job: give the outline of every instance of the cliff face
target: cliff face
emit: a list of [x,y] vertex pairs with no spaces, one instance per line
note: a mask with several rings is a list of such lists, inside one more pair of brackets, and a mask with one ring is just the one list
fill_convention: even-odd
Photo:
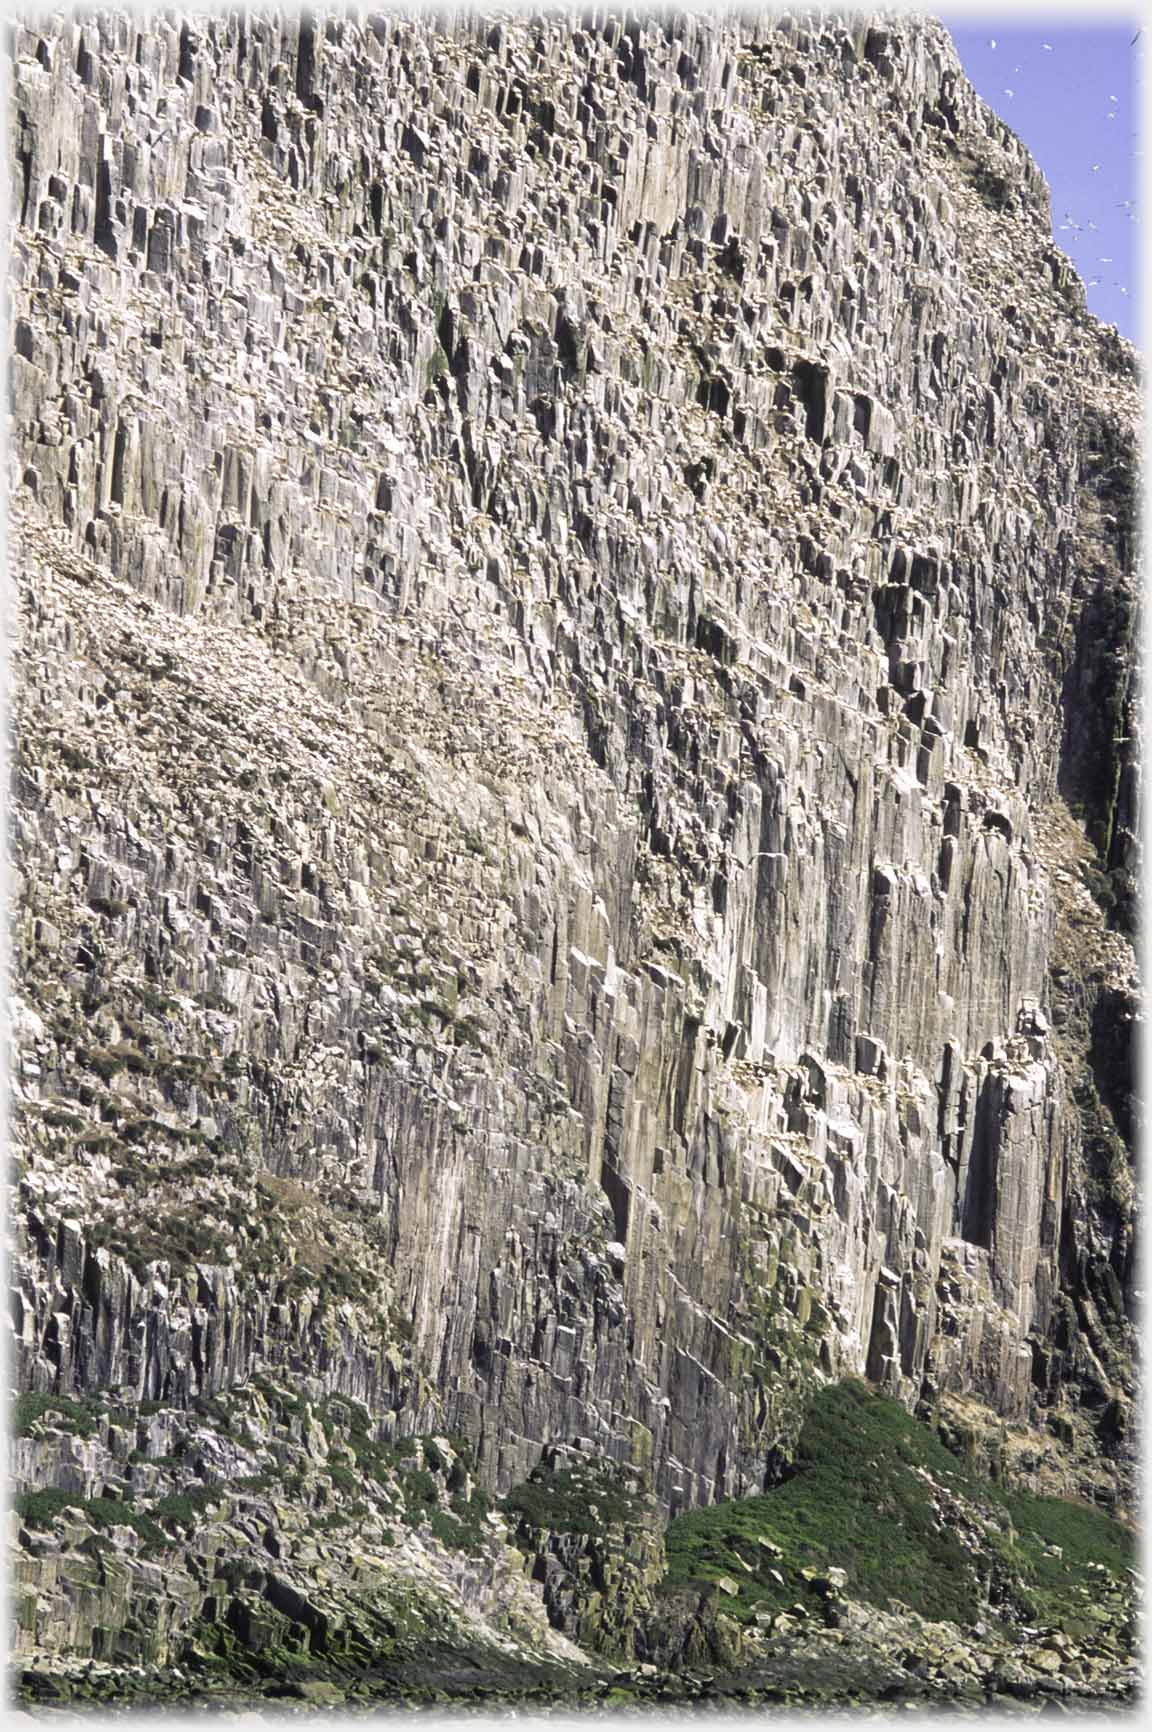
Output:
[[851,1371],[926,1412],[973,1400],[1006,1419],[1056,1425],[1082,1486],[1113,1458],[1123,1491],[1130,1364],[1132,905],[1136,785],[1131,743],[1136,379],[1132,350],[1087,317],[1080,283],[1052,244],[1046,187],[1020,145],[965,84],[946,33],[928,21],[644,18],[552,17],[75,19],[15,30],[13,103],[13,526],[23,611],[16,659],[17,1114],[23,1156],[16,1320],[21,1387],[186,1403],[265,1371],[313,1377],[405,1431],[467,1437],[484,1484],[501,1492],[567,1439],[648,1471],[666,1510],[760,1489],[789,1450],[812,1386]]

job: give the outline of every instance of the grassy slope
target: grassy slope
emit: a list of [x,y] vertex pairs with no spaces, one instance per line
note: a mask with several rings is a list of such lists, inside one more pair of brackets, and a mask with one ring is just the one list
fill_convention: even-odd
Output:
[[1055,1624],[1084,1614],[1099,1578],[1090,1565],[1118,1574],[1135,1563],[1135,1539],[1123,1526],[1090,1507],[1005,1489],[970,1475],[929,1430],[860,1382],[846,1382],[818,1393],[801,1434],[795,1476],[766,1495],[694,1510],[674,1519],[665,1534],[669,1563],[667,1585],[726,1577],[740,1586],[728,1609],[738,1618],[805,1600],[813,1591],[805,1574],[840,1566],[848,1575],[846,1594],[883,1607],[901,1601],[925,1617],[970,1624],[981,1616],[985,1598],[1026,1620]]

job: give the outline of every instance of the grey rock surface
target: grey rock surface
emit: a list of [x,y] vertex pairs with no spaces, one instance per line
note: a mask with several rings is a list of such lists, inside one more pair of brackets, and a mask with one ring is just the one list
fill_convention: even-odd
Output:
[[787,1451],[813,1380],[858,1371],[910,1404],[971,1397],[1006,1419],[1061,1426],[1086,1462],[1112,1461],[1121,1498],[1131,1391],[1131,1100],[1109,1054],[1137,1011],[1130,940],[1138,778],[1132,755],[1136,368],[1129,346],[1089,318],[1074,271],[1052,245],[1046,186],[1015,136],[975,98],[939,25],[874,17],[644,17],[554,15],[58,17],[14,30],[11,515],[21,602],[15,699],[16,1109],[23,1159],[15,1312],[21,1387],[180,1401],[225,1389],[261,1366],[311,1374],[412,1431],[466,1434],[485,1484],[503,1491],[564,1438],[650,1469],[665,1509],[759,1489]]

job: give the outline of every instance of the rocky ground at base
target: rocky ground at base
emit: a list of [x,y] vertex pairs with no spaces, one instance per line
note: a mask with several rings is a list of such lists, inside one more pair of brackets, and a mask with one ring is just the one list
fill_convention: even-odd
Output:
[[[790,1476],[762,1496],[687,1512],[668,1524],[641,1478],[574,1445],[548,1452],[529,1479],[494,1499],[475,1486],[466,1444],[444,1436],[382,1437],[358,1403],[266,1379],[190,1409],[127,1409],[48,1397],[17,1403],[16,1462],[26,1480],[51,1475],[56,1484],[20,1492],[13,1513],[18,1695],[28,1705],[263,1701],[309,1705],[397,1703],[637,1705],[692,1702],[1125,1704],[1136,1691],[1135,1623],[1138,1586],[1128,1530],[1099,1511],[995,1484],[972,1473],[931,1431],[861,1383],[829,1387],[813,1401]],[[924,1524],[938,1550],[928,1563],[892,1539]]]

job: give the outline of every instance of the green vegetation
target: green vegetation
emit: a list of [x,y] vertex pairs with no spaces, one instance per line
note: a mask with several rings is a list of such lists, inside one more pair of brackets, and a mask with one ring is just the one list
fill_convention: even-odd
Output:
[[1097,905],[1106,916],[1112,913],[1116,904],[1116,895],[1112,877],[1108,872],[1100,870],[1093,864],[1081,860],[1079,867],[1081,878]]
[[819,1572],[838,1565],[849,1572],[847,1593],[882,1606],[897,1597],[926,1616],[970,1622],[978,1615],[978,1598],[966,1548],[933,1514],[930,1488],[907,1469],[922,1465],[946,1480],[957,1476],[957,1463],[937,1441],[893,1403],[871,1395],[862,1385],[847,1384],[822,1390],[813,1403],[799,1441],[796,1476],[765,1496],[690,1511],[669,1525],[666,1535],[670,1583],[727,1576],[741,1584],[733,1614],[748,1617],[766,1603],[783,1608],[810,1593],[801,1569]]
[[1021,1615],[1056,1622],[1083,1609],[1082,1590],[1093,1588],[1092,1563],[1122,1571],[1133,1559],[1133,1541],[1120,1524],[1087,1507],[1006,1490],[970,1475],[930,1430],[861,1383],[852,1381],[820,1390],[810,1408],[799,1441],[794,1476],[767,1494],[690,1511],[671,1522],[664,1535],[669,1565],[663,1587],[728,1578],[739,1589],[725,1609],[744,1622],[759,1610],[822,1601],[821,1574],[834,1566],[847,1572],[846,1594],[882,1607],[899,1600],[925,1617],[970,1624],[980,1616],[986,1594]]
[[1005,178],[984,166],[977,164],[971,170],[968,177],[972,186],[987,208],[996,213],[1002,212],[1010,207],[1012,198],[1011,187]]
[[86,1500],[74,1493],[53,1489],[47,1489],[19,1495],[13,1505],[21,1522],[31,1529],[45,1529],[63,1510],[72,1509],[82,1512],[96,1528],[104,1529],[119,1525],[130,1526],[143,1540],[156,1544],[165,1544],[165,1534],[148,1515],[139,1511],[127,1501],[105,1497]]
[[52,1488],[18,1495],[14,1501],[14,1508],[21,1522],[32,1528],[44,1528],[62,1511],[67,1508],[84,1509],[84,1501],[76,1494]]
[[398,1495],[397,1517],[410,1526],[428,1525],[436,1538],[452,1549],[477,1549],[490,1534],[485,1518],[494,1504],[480,1490],[465,1498],[473,1456],[465,1439],[437,1439],[432,1436],[406,1436],[384,1444],[368,1437],[370,1419],[366,1409],[347,1397],[332,1397],[324,1405],[320,1419],[330,1443],[338,1432],[354,1457],[357,1473],[342,1463],[330,1463],[326,1472],[335,1490],[342,1498],[351,1497],[362,1485],[361,1475],[373,1481],[385,1492]]
[[[225,1246],[220,1234],[209,1218],[191,1211],[175,1211],[151,1227],[139,1224],[130,1240],[103,1220],[94,1220],[86,1226],[86,1238],[93,1248],[103,1247],[127,1264],[138,1281],[145,1282],[152,1264],[166,1260],[176,1270],[193,1268],[205,1264],[218,1264],[224,1260]],[[131,1172],[131,1167],[122,1165],[116,1169],[118,1176]]]
[[636,1525],[644,1520],[647,1512],[643,1501],[624,1490],[602,1467],[589,1464],[571,1468],[555,1468],[544,1458],[527,1481],[511,1489],[503,1502],[509,1517],[519,1517],[521,1525],[555,1533],[600,1534],[610,1525]]
[[418,1468],[400,1469],[397,1476],[406,1510],[410,1513],[419,1513],[421,1506],[438,1506],[440,1489],[436,1478],[426,1470]]
[[102,1048],[77,1048],[77,1062],[94,1071],[105,1081],[109,1081],[120,1070],[128,1070],[139,1074],[150,1075],[157,1069],[156,1061],[128,1042],[117,1046]]
[[29,1392],[17,1396],[12,1406],[12,1422],[16,1437],[28,1437],[37,1421],[50,1415],[53,1424],[59,1429],[70,1431],[84,1438],[93,1437],[101,1410],[98,1404],[89,1399],[77,1400],[56,1395]]
[[489,1511],[495,1507],[487,1495],[478,1489],[468,1501],[454,1496],[449,1511],[438,1509],[431,1513],[429,1523],[433,1536],[449,1549],[477,1551],[491,1535],[491,1529],[486,1519]]
[[202,1396],[194,1398],[190,1405],[192,1411],[208,1420],[216,1431],[225,1436],[234,1439],[239,1436],[235,1428],[236,1417],[232,1405],[234,1398],[231,1394],[212,1396]]
[[1088,1505],[996,1487],[993,1495],[1006,1510],[1016,1534],[1010,1556],[1021,1581],[1016,1596],[1022,1611],[1036,1622],[1057,1624],[1084,1606],[1075,1589],[1084,1589],[1094,1598],[1100,1579],[1094,1564],[1117,1576],[1136,1566],[1135,1536],[1120,1523]]
[[83,1130],[85,1122],[83,1118],[65,1108],[53,1106],[39,1106],[39,1103],[31,1103],[35,1110],[38,1106],[40,1122],[46,1127],[78,1132]]
[[221,1487],[196,1486],[179,1493],[171,1493],[159,1499],[151,1508],[150,1513],[156,1520],[179,1527],[193,1529],[198,1526],[209,1508],[222,1502],[225,1494]]

